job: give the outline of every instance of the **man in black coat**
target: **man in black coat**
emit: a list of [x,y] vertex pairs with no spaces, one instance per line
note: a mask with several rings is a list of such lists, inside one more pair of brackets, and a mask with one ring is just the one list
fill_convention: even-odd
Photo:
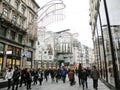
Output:
[[14,90],[14,86],[16,83],[16,89],[15,90],[19,89],[18,88],[18,85],[20,73],[20,71],[16,65],[15,68],[15,69],[13,73],[13,78],[12,76],[13,80],[12,90]]

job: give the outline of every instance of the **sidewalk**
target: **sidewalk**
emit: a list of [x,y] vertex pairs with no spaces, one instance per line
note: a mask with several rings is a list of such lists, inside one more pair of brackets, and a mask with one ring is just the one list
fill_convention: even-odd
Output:
[[[110,90],[102,81],[98,80],[98,90]],[[93,80],[92,79],[88,79],[88,85],[89,89],[87,90],[94,90],[93,87]]]
[[[67,78],[66,83],[64,83],[60,80],[58,83],[54,82],[51,82],[51,81],[50,77],[47,83],[44,79],[43,84],[42,86],[39,85],[39,81],[37,85],[33,85],[33,82],[31,87],[32,89],[30,90],[82,90],[82,86],[79,86],[78,84],[78,80],[76,76],[76,84],[72,86],[71,87],[69,81]],[[106,85],[99,80],[98,83],[98,90],[111,90],[106,86],[104,86]],[[94,90],[93,87],[93,82],[91,78],[88,78],[88,89],[84,89],[87,90]],[[23,84],[23,86],[18,88],[18,90],[26,90],[26,88]],[[0,90],[7,90],[7,86],[6,88],[1,88]]]

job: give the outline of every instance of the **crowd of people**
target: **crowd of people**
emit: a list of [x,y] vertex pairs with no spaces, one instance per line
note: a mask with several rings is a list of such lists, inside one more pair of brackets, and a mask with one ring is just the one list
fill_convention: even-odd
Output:
[[51,77],[51,81],[54,82],[58,83],[59,80],[62,80],[64,84],[66,81],[66,76],[68,76],[70,83],[71,86],[76,84],[75,77],[76,74],[78,77],[78,79],[79,85],[83,87],[83,90],[84,90],[85,87],[88,88],[87,78],[90,77],[94,78],[93,79],[93,85],[94,89],[98,90],[97,89],[98,83],[99,73],[95,66],[94,66],[92,70],[84,68],[80,65],[78,69],[69,69],[64,67],[55,69],[47,69],[41,70],[43,69],[37,69],[23,68],[19,69],[16,65],[13,72],[12,68],[9,68],[7,72],[6,71],[6,75],[5,77],[8,81],[8,89],[6,90],[18,90],[18,87],[22,87],[23,83],[25,85],[27,90],[31,89],[31,84],[36,85],[39,81],[39,85],[42,85],[43,80],[49,81],[48,80],[49,75]]

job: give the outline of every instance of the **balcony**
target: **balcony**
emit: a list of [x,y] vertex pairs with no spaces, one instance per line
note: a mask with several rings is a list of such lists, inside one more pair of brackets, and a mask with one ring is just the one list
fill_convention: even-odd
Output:
[[25,32],[25,28],[16,22],[10,19],[6,16],[1,13],[0,14],[0,21],[3,22],[1,23],[6,25],[9,26],[16,28],[21,31]]

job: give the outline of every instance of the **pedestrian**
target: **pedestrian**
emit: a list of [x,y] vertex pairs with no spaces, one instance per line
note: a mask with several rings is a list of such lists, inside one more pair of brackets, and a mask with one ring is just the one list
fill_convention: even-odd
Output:
[[74,71],[72,70],[71,69],[68,73],[68,75],[70,83],[71,86],[75,84],[75,82]]
[[61,76],[62,78],[64,84],[66,80],[67,71],[63,66],[63,69],[61,71]]
[[60,69],[59,68],[55,70],[55,74],[56,82],[57,84],[60,77]]
[[82,84],[81,80],[82,74],[82,65],[80,63],[79,66],[77,73],[78,73],[78,80],[80,86]]
[[44,74],[46,81],[48,81],[49,71],[47,68],[45,71],[44,69]]
[[83,90],[84,90],[85,85],[87,89],[88,87],[87,79],[88,75],[87,71],[84,67],[81,74],[81,80],[83,88]]
[[33,71],[33,78],[34,76],[33,81],[34,81],[33,85],[37,84],[38,76],[38,72],[35,68]]
[[43,71],[41,70],[38,71],[38,76],[39,84],[42,85],[43,77]]
[[21,72],[20,74],[21,78],[20,81],[20,85],[19,88],[20,86],[21,88],[23,81],[26,87],[26,78],[25,80],[26,76],[26,70],[22,68],[20,72]]
[[93,66],[93,70],[91,72],[91,76],[93,80],[93,88],[97,90],[98,84],[99,72],[96,68],[96,66]]
[[53,68],[51,69],[50,70],[51,81],[54,82],[55,80],[54,81],[55,75],[55,73]]
[[8,81],[8,89],[6,90],[9,90],[11,87],[11,81],[13,74],[12,70],[11,69],[10,67],[7,72],[5,77]]
[[20,75],[20,72],[17,66],[15,66],[15,71],[14,69],[12,80],[13,78],[12,90],[14,90],[14,86],[16,83],[16,89],[15,90],[19,89],[18,88],[18,84]]
[[26,87],[27,85],[27,90],[31,89],[32,76],[31,75],[30,69],[28,67],[26,74],[26,78],[27,84]]

